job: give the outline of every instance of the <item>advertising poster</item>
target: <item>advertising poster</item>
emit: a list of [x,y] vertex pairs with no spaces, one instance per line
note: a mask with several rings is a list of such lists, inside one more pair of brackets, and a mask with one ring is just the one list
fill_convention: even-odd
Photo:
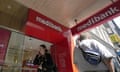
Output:
[[0,64],[3,64],[4,62],[6,53],[9,40],[11,32],[7,30],[0,28]]

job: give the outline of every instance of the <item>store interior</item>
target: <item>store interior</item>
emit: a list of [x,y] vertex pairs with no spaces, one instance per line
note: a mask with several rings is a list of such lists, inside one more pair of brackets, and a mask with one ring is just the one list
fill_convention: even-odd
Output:
[[[50,53],[50,49],[52,45],[53,44],[42,40],[41,40],[28,36],[25,35],[17,32],[12,31],[10,35],[8,46],[6,50],[5,61],[4,59],[4,64],[0,66],[1,69],[0,70],[3,72],[20,72],[24,69],[27,70],[31,70],[32,68],[29,67],[34,65],[32,64],[34,63],[32,63],[36,55],[37,53],[38,55],[39,49],[41,44],[44,44],[47,48]],[[35,68],[32,70],[36,70],[36,68]],[[5,28],[4,30],[6,30]]]

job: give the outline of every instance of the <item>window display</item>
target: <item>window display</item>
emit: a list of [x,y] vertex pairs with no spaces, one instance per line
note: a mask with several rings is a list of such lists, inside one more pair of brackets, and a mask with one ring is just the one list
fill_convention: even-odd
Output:
[[9,42],[7,51],[5,61],[3,68],[3,72],[21,72],[21,70],[20,70],[22,65],[22,61],[23,49],[24,39],[24,35],[19,33],[13,32],[12,31],[11,36]]

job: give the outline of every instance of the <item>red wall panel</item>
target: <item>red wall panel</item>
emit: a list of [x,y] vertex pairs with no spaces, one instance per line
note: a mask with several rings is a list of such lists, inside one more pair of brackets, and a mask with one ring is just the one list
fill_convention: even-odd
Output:
[[58,72],[73,72],[72,63],[70,49],[71,49],[68,43],[68,41],[69,40],[65,39],[63,41],[58,44],[57,44],[53,46],[52,45],[51,51],[53,58],[57,66],[58,70]]
[[7,30],[0,28],[0,64],[3,64],[4,62],[7,49],[10,36],[11,32]]

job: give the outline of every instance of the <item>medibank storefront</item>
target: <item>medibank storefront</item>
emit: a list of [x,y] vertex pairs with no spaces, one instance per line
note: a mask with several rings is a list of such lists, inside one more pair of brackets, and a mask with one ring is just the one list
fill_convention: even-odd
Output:
[[[0,53],[1,57],[0,58],[0,68],[1,72],[36,72],[37,68],[37,67],[32,64],[33,58],[34,60],[36,53],[37,55],[38,49],[40,44],[45,44],[49,50],[49,51],[52,56],[53,60],[56,65],[58,72],[77,72],[77,70],[73,62],[73,53],[74,49],[73,36],[74,36],[85,30],[92,28],[101,24],[107,21],[108,20],[112,19],[120,14],[120,1],[118,0],[118,1],[108,6],[97,13],[93,15],[87,19],[80,23],[76,26],[71,29],[69,29],[56,22],[49,18],[31,9],[28,9],[28,16],[26,19],[25,24],[21,27],[21,31],[18,31],[18,32],[12,29],[4,27],[2,24],[0,27],[0,34],[1,32],[0,39]],[[3,23],[5,23],[4,21]]]
[[0,41],[1,52],[0,56],[1,54],[0,60],[1,58],[0,67],[1,72],[36,72],[38,66],[33,65],[33,61],[35,57],[39,50],[39,46],[42,44],[46,45],[52,57],[58,71],[63,72],[73,72],[72,67],[72,61],[70,53],[71,44],[70,38],[71,34],[68,28],[67,28],[56,22],[41,14],[31,9],[29,9],[28,12],[28,16],[25,23],[21,29],[22,30],[18,31],[14,29],[9,27],[9,26],[7,27],[3,25],[0,26],[0,31],[1,35],[0,36],[1,40]]

